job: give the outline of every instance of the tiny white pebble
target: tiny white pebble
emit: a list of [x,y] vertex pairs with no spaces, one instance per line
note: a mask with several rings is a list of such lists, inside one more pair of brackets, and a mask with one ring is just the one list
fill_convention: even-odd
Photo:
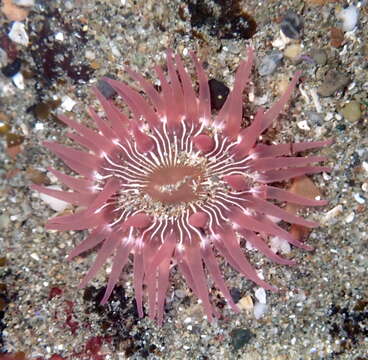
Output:
[[331,176],[327,173],[323,172],[322,175],[323,179],[326,181],[327,181],[331,180]]
[[334,118],[334,114],[332,112],[328,112],[325,117],[325,121],[329,121]]
[[267,311],[268,306],[265,304],[260,303],[256,303],[253,310],[254,315],[257,320],[263,317],[264,315]]
[[257,288],[255,291],[255,296],[260,303],[265,304],[266,304],[266,293],[264,288]]
[[303,121],[299,121],[297,124],[297,126],[300,128],[298,129],[305,130],[309,131],[310,129],[310,128],[307,121],[305,120],[301,120]]
[[350,223],[354,220],[355,216],[355,214],[356,213],[352,212],[345,218],[345,222],[348,223]]
[[37,261],[41,260],[40,259],[38,254],[36,253],[31,253],[30,256],[31,258]]
[[63,96],[62,98],[62,102],[61,106],[64,110],[69,111],[71,111],[77,102],[73,100],[73,99],[68,96]]
[[33,7],[35,4],[35,0],[12,0],[12,3],[18,6],[27,7]]
[[14,84],[18,89],[23,90],[25,89],[24,78],[21,72],[17,72],[12,78],[12,80]]
[[360,204],[364,204],[365,203],[365,199],[362,197],[361,196],[361,195],[357,193],[356,192],[353,196],[356,201]]
[[44,129],[44,124],[39,122],[38,121],[35,125],[34,129],[37,131],[45,130]]
[[322,219],[323,224],[324,223],[327,223],[335,219],[336,219],[337,216],[343,212],[343,208],[341,204],[339,204],[327,212]]
[[368,173],[368,162],[364,161],[363,160],[362,166],[365,172]]
[[27,46],[29,42],[29,38],[27,33],[25,30],[25,26],[22,22],[15,21],[12,26],[10,31],[8,34],[9,38],[16,43],[21,44],[19,45]]
[[342,120],[343,117],[339,114],[335,114],[335,119],[339,121]]
[[290,243],[284,239],[283,239],[279,237],[275,236],[270,239],[270,246],[271,250],[275,253],[279,253],[286,254],[290,253],[291,249]]
[[55,34],[55,40],[60,41],[60,42],[64,41],[64,34],[61,32],[59,32]]
[[[55,211],[60,212],[64,211],[66,208],[70,206],[67,202],[60,200],[48,195],[41,193],[39,195],[40,199],[44,201],[49,207]],[[56,185],[50,185],[52,186],[48,186],[45,188],[56,190],[61,190],[61,187]]]

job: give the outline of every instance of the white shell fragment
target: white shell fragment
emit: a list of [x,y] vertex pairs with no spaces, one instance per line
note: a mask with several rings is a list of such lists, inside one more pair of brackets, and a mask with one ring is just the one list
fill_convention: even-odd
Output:
[[25,89],[24,78],[21,72],[17,72],[12,78],[12,80],[14,84],[18,89],[23,90]]
[[55,40],[62,42],[64,41],[64,34],[61,32],[59,32],[55,34]]
[[260,303],[265,304],[266,304],[266,292],[264,288],[257,288],[255,291],[255,296]]
[[14,42],[24,46],[28,46],[29,42],[29,38],[27,32],[25,31],[25,27],[23,23],[16,21],[13,24],[11,29],[8,35],[10,39]]
[[[42,193],[39,194],[40,199],[46,203],[49,207],[55,211],[59,212],[63,212],[66,208],[70,206],[70,204],[66,202]],[[55,185],[51,185],[46,187],[46,188],[56,190],[62,190],[60,186]]]
[[284,239],[275,236],[270,239],[270,246],[271,250],[275,253],[288,254],[291,252],[291,247],[289,242]]
[[68,96],[63,96],[62,98],[62,102],[61,106],[63,109],[67,111],[71,111],[76,104],[76,101],[75,101],[71,98]]
[[350,31],[351,31],[356,27],[358,20],[359,14],[359,10],[356,6],[352,5],[342,10],[337,16],[337,17],[343,21],[342,27],[345,32]]

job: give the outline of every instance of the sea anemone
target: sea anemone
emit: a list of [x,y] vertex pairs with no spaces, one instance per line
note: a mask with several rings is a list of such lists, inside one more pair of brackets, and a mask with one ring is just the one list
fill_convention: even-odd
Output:
[[325,205],[326,201],[306,198],[270,184],[283,182],[299,176],[329,171],[328,167],[310,165],[326,160],[323,156],[300,157],[294,155],[303,151],[328,145],[330,141],[272,144],[263,144],[258,141],[260,136],[278,116],[291,96],[300,76],[296,73],[283,96],[269,109],[259,108],[248,127],[242,129],[243,113],[242,94],[249,80],[254,57],[252,49],[248,49],[247,60],[241,62],[235,76],[235,83],[222,108],[217,114],[211,114],[210,93],[207,76],[196,56],[191,54],[199,81],[198,95],[180,57],[167,50],[167,76],[161,67],[154,67],[160,83],[160,91],[142,76],[130,69],[125,70],[145,91],[145,96],[126,84],[115,80],[104,79],[126,103],[130,112],[128,116],[96,89],[94,91],[104,110],[105,116],[100,116],[91,106],[88,111],[98,130],[93,130],[65,116],[60,116],[61,120],[76,131],[67,135],[87,151],[82,151],[52,142],[45,142],[45,146],[62,159],[66,165],[80,176],[73,177],[53,169],[49,170],[72,191],[62,191],[34,185],[33,189],[82,208],[74,214],[54,217],[48,221],[46,228],[56,230],[90,230],[88,237],[71,251],[68,260],[98,246],[97,258],[79,286],[84,287],[96,274],[108,259],[112,257],[112,266],[102,304],[106,303],[124,268],[129,261],[133,262],[135,298],[139,315],[143,316],[143,288],[147,291],[149,316],[158,322],[162,322],[170,269],[176,265],[191,289],[202,302],[207,317],[210,322],[217,313],[210,300],[205,269],[232,308],[239,311],[231,296],[220,271],[217,258],[220,253],[232,267],[259,286],[269,290],[277,290],[260,278],[245,256],[240,242],[243,238],[268,258],[280,264],[291,265],[294,261],[283,258],[271,251],[267,241],[270,236],[276,236],[299,248],[310,250],[310,246],[300,241],[278,223],[282,221],[310,228],[318,225],[283,209],[278,204],[288,202],[305,206]]

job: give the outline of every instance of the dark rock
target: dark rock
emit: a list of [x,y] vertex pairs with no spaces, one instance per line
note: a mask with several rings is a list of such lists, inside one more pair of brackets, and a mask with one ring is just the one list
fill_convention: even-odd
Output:
[[[97,88],[102,94],[106,99],[110,99],[114,97],[117,93],[116,92],[111,85],[110,85],[105,81],[102,79],[100,79],[97,83]],[[108,75],[110,74],[104,76],[107,78],[114,79],[116,78],[112,75]]]
[[210,81],[209,79],[209,84],[211,100],[211,108],[216,110],[220,110],[225,102],[229,93],[229,89],[224,83],[219,81],[215,79],[211,79]]
[[242,297],[242,293],[241,292],[238,288],[233,287],[231,288],[230,289],[230,294],[234,302],[237,303],[240,299]]
[[285,16],[281,24],[281,29],[284,35],[288,37],[289,38],[295,39],[299,39],[301,35],[301,33],[303,26],[303,21],[301,17],[297,14],[291,11],[289,11]]
[[12,77],[20,71],[21,67],[21,60],[18,58],[16,58],[13,62],[3,67],[1,70],[4,75],[5,76],[10,78],[11,77]]
[[233,346],[234,350],[238,350],[244,346],[244,345],[248,344],[250,340],[254,335],[252,332],[247,329],[238,328],[234,329],[230,332],[231,340],[231,345]]

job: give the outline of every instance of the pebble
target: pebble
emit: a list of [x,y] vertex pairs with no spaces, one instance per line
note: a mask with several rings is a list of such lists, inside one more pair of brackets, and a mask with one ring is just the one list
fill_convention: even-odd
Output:
[[276,69],[281,62],[283,55],[280,51],[273,51],[273,52],[265,56],[258,67],[258,71],[261,76],[264,76],[272,74]]
[[64,34],[61,32],[59,32],[55,34],[55,40],[58,41],[63,42],[64,40]]
[[284,49],[286,45],[290,43],[292,40],[285,35],[280,28],[280,32],[279,37],[278,37],[272,41],[272,46],[280,50]]
[[308,119],[309,121],[312,125],[321,126],[323,122],[323,117],[321,114],[312,111],[307,113]]
[[215,79],[211,79],[208,83],[209,83],[210,92],[211,100],[211,105],[212,109],[219,110],[221,109],[226,100],[230,90],[229,89],[224,83]]
[[351,101],[346,104],[345,104],[341,110],[341,113],[345,119],[351,122],[355,122],[359,120],[360,119],[362,114],[361,111],[360,107],[360,103],[356,101]]
[[242,297],[238,302],[237,304],[241,310],[245,310],[246,312],[251,313],[252,312],[254,307],[252,297],[248,295],[243,297]]
[[290,253],[291,249],[290,243],[284,239],[283,239],[279,237],[275,236],[270,239],[270,246],[271,250],[275,253],[288,254]]
[[10,31],[8,35],[10,39],[14,42],[24,46],[28,46],[29,40],[28,34],[27,33],[25,29],[25,25],[21,22],[15,21],[12,26]]
[[351,5],[341,11],[337,16],[338,19],[342,20],[343,24],[342,25],[343,29],[345,32],[354,30],[358,22],[359,14],[359,10],[355,5]]
[[21,72],[17,72],[12,78],[12,80],[14,84],[18,89],[23,90],[25,89],[25,86],[23,74]]
[[250,330],[241,328],[235,328],[230,332],[231,342],[232,347],[233,345],[234,350],[237,350],[241,349],[244,345],[248,344],[251,339],[254,335]]
[[[112,86],[102,79],[99,79],[97,83],[97,88],[102,94],[106,99],[110,99],[114,97],[117,93],[116,92],[113,88]],[[104,76],[111,79],[115,79],[115,76],[107,74],[107,75]]]
[[6,51],[1,48],[0,49],[0,67],[4,67],[8,62],[8,56]]
[[254,315],[257,320],[263,317],[266,312],[267,312],[268,306],[266,304],[258,302],[258,303],[255,304],[253,311]]
[[333,47],[338,48],[343,44],[344,38],[344,33],[341,29],[336,27],[332,27],[331,29],[330,27],[330,45]]
[[35,4],[35,0],[12,0],[13,4],[18,5],[16,6],[29,7],[33,7]]
[[281,29],[285,36],[292,39],[299,39],[301,35],[301,31],[303,27],[303,23],[302,19],[299,15],[292,11],[289,11],[285,16],[281,24]]
[[354,220],[355,216],[355,214],[356,213],[352,212],[345,218],[345,222],[348,223],[350,223]]
[[343,208],[341,204],[339,204],[327,212],[322,219],[322,223],[325,224],[334,223],[332,222],[337,221],[338,215],[339,215],[343,212]]
[[61,107],[65,110],[67,111],[71,111],[76,104],[76,101],[75,101],[71,98],[68,96],[63,96],[62,99]]
[[21,60],[18,58],[16,58],[13,62],[3,67],[1,70],[4,76],[8,77],[12,77],[20,71],[21,67]]
[[368,174],[368,162],[367,161],[363,161],[362,164],[362,166],[365,172]]
[[363,204],[365,203],[365,198],[362,197],[359,193],[355,193],[353,196],[356,202],[357,202],[362,205]]
[[241,293],[240,289],[236,288],[237,287],[233,287],[229,289],[230,293],[230,294],[234,302],[237,303],[241,298]]
[[299,60],[302,52],[302,49],[301,44],[297,43],[295,43],[287,46],[284,51],[284,55],[285,57],[294,61]]
[[255,296],[258,301],[263,304],[266,304],[266,293],[264,288],[257,288],[255,291]]
[[338,90],[340,90],[346,87],[351,81],[350,77],[346,74],[336,70],[331,70],[329,71],[328,71],[322,83],[319,87],[317,91],[320,96],[325,97],[331,96]]
[[3,214],[1,215],[0,216],[0,229],[5,229],[9,226],[10,222],[10,219],[8,215],[7,214]]
[[323,66],[327,63],[327,55],[326,51],[322,49],[314,48],[309,53],[310,56],[318,65]]
[[[55,211],[59,212],[63,212],[68,206],[69,208],[69,203],[66,202],[42,193],[39,193],[39,195],[40,199],[44,201],[49,207]],[[62,190],[60,186],[56,185],[50,185],[52,186],[48,186],[45,188],[56,190]]]

